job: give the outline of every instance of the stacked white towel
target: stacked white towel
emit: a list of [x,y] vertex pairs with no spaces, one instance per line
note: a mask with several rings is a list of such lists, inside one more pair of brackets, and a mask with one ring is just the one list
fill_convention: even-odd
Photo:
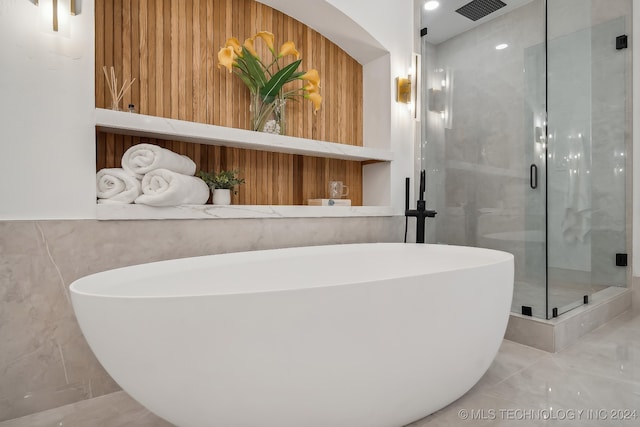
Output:
[[209,197],[209,188],[205,182],[199,178],[182,174],[166,169],[156,169],[146,174],[142,181],[142,188],[143,194],[136,199],[134,203],[155,206],[172,206],[184,204],[205,204]]
[[129,204],[134,202],[141,193],[141,183],[139,179],[131,175],[121,168],[106,168],[101,170],[97,173],[96,180],[96,187],[98,203],[103,204]]
[[199,178],[193,176],[196,170],[196,165],[189,157],[178,154],[156,145],[143,143],[130,147],[124,154],[122,158],[122,168],[113,168],[103,169],[98,172],[96,180],[98,203],[117,203],[124,204],[133,203],[154,206],[174,206],[184,204],[205,204],[209,197],[209,188],[205,182]]
[[182,174],[193,176],[196,170],[196,165],[189,157],[175,153],[169,150],[156,145],[143,143],[132,146],[125,152],[122,158],[122,165],[123,169],[140,179],[146,174],[157,169],[165,169]]

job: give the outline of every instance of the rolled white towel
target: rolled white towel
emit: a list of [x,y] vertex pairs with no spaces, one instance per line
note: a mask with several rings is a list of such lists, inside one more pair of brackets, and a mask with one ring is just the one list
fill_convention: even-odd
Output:
[[205,204],[209,197],[209,188],[203,180],[197,177],[180,174],[166,169],[157,169],[146,174],[142,181],[142,193],[135,201],[136,204],[144,204],[152,206],[173,206],[185,204],[193,204],[200,205]]
[[141,194],[141,181],[121,168],[106,168],[100,170],[96,175],[96,187],[97,197],[99,198],[98,203],[103,204],[128,204],[133,203],[136,198]]
[[196,165],[189,157],[175,153],[169,150],[156,145],[143,143],[130,147],[124,154],[121,161],[123,169],[138,178],[142,179],[144,175],[156,169],[167,169],[181,174],[194,176],[196,169]]

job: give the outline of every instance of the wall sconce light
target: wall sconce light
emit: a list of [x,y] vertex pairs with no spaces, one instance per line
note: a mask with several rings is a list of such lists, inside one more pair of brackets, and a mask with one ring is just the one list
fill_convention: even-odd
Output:
[[534,141],[537,143],[543,143],[545,139],[545,138],[542,127],[536,125],[534,133],[535,131]]
[[430,79],[434,87],[430,88],[428,91],[428,110],[439,114],[442,119],[445,128],[451,129],[452,127],[453,86],[453,74],[451,69],[447,68],[447,69],[440,68],[434,70]]
[[407,77],[396,77],[397,88],[397,92],[396,101],[400,103],[404,103],[408,104],[411,103],[411,77],[410,75]]
[[429,111],[441,113],[445,111],[445,97],[443,89],[437,89],[431,88],[428,90],[429,102]]
[[409,105],[409,108],[412,113],[413,118],[419,121],[420,117],[419,99],[420,89],[420,81],[421,59],[420,55],[414,53],[412,56],[412,64],[407,77],[396,77],[396,101],[399,103],[404,103]]
[[[49,0],[47,5],[41,5],[44,7],[50,8],[51,17],[52,25],[51,27],[54,32],[59,32],[59,21],[60,7],[59,3],[63,2],[68,5],[68,11],[71,16],[76,16],[78,13],[78,9],[76,4],[76,0]],[[28,0],[37,6],[40,6],[41,0]]]

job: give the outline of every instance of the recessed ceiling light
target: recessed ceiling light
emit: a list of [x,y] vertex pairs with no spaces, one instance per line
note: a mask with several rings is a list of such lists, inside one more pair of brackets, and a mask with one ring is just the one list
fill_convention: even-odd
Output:
[[495,47],[496,50],[502,50],[507,48],[508,46],[508,44],[502,43],[504,44],[500,44]]
[[439,2],[437,1],[427,1],[424,6],[424,8],[426,11],[430,11],[434,10],[439,7]]

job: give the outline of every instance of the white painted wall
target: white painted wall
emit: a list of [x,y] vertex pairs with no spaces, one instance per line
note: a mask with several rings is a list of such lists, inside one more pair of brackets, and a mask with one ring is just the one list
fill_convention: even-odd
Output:
[[386,49],[382,46],[378,40],[344,11],[334,5],[332,1],[328,0],[295,1],[289,0],[257,0],[257,1],[282,12],[305,24],[339,46],[346,52],[360,63],[365,64],[387,53]]
[[[414,5],[412,0],[393,1],[347,0],[326,0],[346,14],[374,37],[389,52],[390,76],[386,82],[382,81],[376,83],[380,85],[388,84],[389,96],[388,100],[390,109],[389,134],[389,147],[395,154],[395,158],[390,167],[390,204],[400,213],[404,210],[405,177],[413,177],[413,167],[415,124],[406,105],[395,103],[395,77],[408,75],[413,51],[419,52],[419,46],[414,47]],[[365,109],[365,131],[374,125],[372,121],[384,120],[384,116],[369,115]],[[372,79],[366,76],[369,66],[364,66],[365,79]],[[370,82],[364,88],[366,93],[371,90]],[[366,101],[365,108],[369,108]]]
[[0,112],[0,219],[93,218],[95,214],[95,133],[93,122],[94,100],[94,9],[92,1],[83,1],[81,14],[70,18],[70,31],[66,36],[49,32],[41,23],[41,9],[26,0],[1,0],[0,5]]
[[[94,78],[94,5],[92,0],[83,0],[81,14],[70,19],[70,33],[66,35],[46,33],[40,25],[40,9],[27,0],[0,0],[0,120],[0,220],[95,218]],[[404,105],[396,104],[393,80],[397,76],[407,74],[413,49],[413,1],[403,0],[398,2],[354,0],[264,0],[265,4],[278,3],[278,8],[287,14],[287,8],[298,9],[304,3],[307,10],[315,10],[321,1],[329,8],[337,9],[347,15],[345,22],[352,21],[363,27],[358,36],[369,44],[362,59],[375,63],[375,59],[389,51],[388,66],[380,68],[379,64],[364,64],[365,82],[365,128],[372,137],[373,146],[386,146],[395,152],[396,158],[385,173],[392,193],[386,188],[369,202],[376,204],[392,204],[400,213],[404,205],[404,177],[412,174],[414,124]],[[375,189],[369,188],[368,194],[376,194]],[[297,18],[315,28],[319,26]]]

